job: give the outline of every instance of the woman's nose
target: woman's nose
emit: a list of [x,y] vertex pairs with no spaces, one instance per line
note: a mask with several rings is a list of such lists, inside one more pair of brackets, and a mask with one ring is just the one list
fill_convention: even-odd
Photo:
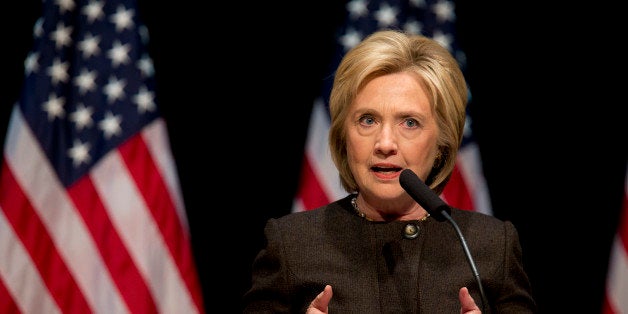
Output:
[[383,154],[388,155],[396,153],[397,149],[397,141],[396,137],[392,128],[388,126],[383,126],[377,136],[375,144],[375,148],[376,152]]

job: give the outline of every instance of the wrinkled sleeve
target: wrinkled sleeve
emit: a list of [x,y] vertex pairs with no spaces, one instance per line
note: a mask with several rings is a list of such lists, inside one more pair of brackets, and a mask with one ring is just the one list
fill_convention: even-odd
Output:
[[243,295],[243,313],[286,313],[290,312],[290,304],[288,281],[288,277],[285,262],[282,258],[282,242],[281,233],[275,219],[269,219],[264,228],[265,245],[256,256],[252,265],[251,288]]
[[536,304],[532,295],[531,286],[528,276],[524,269],[521,246],[518,233],[514,225],[507,220],[504,224],[505,239],[504,256],[503,279],[500,293],[492,306],[496,313],[536,313],[537,309]]

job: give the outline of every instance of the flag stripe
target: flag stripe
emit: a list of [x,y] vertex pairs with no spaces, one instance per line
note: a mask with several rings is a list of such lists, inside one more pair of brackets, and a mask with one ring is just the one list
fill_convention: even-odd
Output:
[[[182,228],[183,236],[189,235],[189,227],[181,191],[178,183],[179,179],[176,171],[176,167],[168,140],[167,127],[164,119],[159,119],[142,129],[142,135],[144,140],[147,144],[147,148],[156,165],[158,170],[163,178],[167,188],[170,198],[174,203],[177,216]],[[194,279],[189,282],[197,281],[196,275],[192,274]],[[189,244],[189,239],[185,239],[185,244]]]
[[[87,301],[75,292],[80,291],[59,254],[54,249],[55,245],[49,235],[45,232],[46,228],[29,202],[10,171],[8,166],[4,164],[1,182],[9,186],[1,191],[0,202],[9,223],[18,231],[17,235],[32,257],[44,281],[52,293],[55,300],[60,306],[70,305],[85,311],[90,311]],[[69,298],[63,295],[67,291],[72,292]]]
[[[173,258],[177,268],[175,272],[180,274],[185,269],[194,270],[192,252],[189,239],[184,236],[188,233],[183,228],[167,186],[164,182],[142,137],[137,136],[119,147],[122,157],[141,194],[152,217],[159,229],[165,245],[170,254],[166,254],[163,258]],[[182,273],[185,284],[189,290],[197,283],[195,272]],[[195,295],[194,303],[200,307],[200,295]],[[177,290],[163,293],[175,293],[183,290]],[[179,297],[186,298],[186,294]]]
[[624,192],[622,205],[622,209],[616,233],[611,250],[609,262],[609,267],[607,273],[606,291],[602,311],[603,314],[628,313],[628,221],[628,167],[624,184]]
[[[448,203],[458,208],[476,211],[486,214],[492,215],[492,207],[487,185],[482,170],[479,148],[475,142],[468,142],[459,150],[453,176],[443,192],[442,197],[448,200]],[[461,193],[456,198],[456,193]]]
[[292,211],[295,212],[314,209],[331,201],[339,198],[347,194],[341,185],[339,176],[332,159],[328,145],[328,130],[330,126],[329,115],[321,98],[314,102],[310,118],[309,126],[304,155],[302,163],[299,186],[293,205]]
[[312,170],[309,155],[306,155],[303,162],[300,185],[301,192],[299,190],[300,200],[304,208],[316,208],[330,202],[330,200],[327,196],[320,184],[321,180],[317,179],[317,172]]
[[[140,270],[150,289],[154,295],[154,299],[160,312],[165,313],[175,311],[174,306],[178,307],[180,311],[188,313],[195,312],[194,305],[188,302],[189,296],[182,292],[186,291],[185,285],[181,281],[178,269],[169,253],[163,236],[146,203],[129,171],[135,171],[126,167],[123,154],[116,151],[109,154],[92,170],[91,177],[98,192],[106,207],[115,227],[123,241],[128,248],[134,262]],[[125,145],[134,144],[132,140],[120,146],[123,152]],[[144,244],[153,243],[149,246]],[[150,163],[150,159],[145,162]]]
[[[92,311],[86,301],[79,292],[80,290],[58,253],[54,249],[55,245],[49,235],[45,232],[46,228],[24,195],[8,167],[4,167],[1,182],[13,188],[2,189],[0,203],[10,224],[19,231],[18,236],[32,257],[46,285],[60,307],[70,306],[85,312]],[[64,294],[70,291],[69,298]]]
[[318,99],[314,104],[310,122],[311,128],[306,145],[306,152],[309,156],[309,165],[312,169],[312,173],[316,173],[319,183],[325,192],[329,199],[337,199],[346,195],[347,193],[342,187],[340,181],[339,176],[332,159],[328,144],[328,130],[330,126],[329,114],[322,99]]
[[[55,301],[46,288],[44,283],[26,249],[19,240],[5,214],[6,210],[2,206],[0,214],[0,243],[7,248],[6,254],[0,255],[0,282],[12,296],[5,298],[0,298],[0,313],[14,313],[12,309],[20,308],[18,312],[29,313],[61,313]],[[7,167],[3,165],[2,172],[3,174],[9,171]],[[19,267],[14,272],[7,266]]]
[[458,162],[454,167],[450,180],[446,187],[441,194],[441,198],[450,204],[457,204],[456,207],[465,209],[470,210],[475,210],[473,202],[467,185],[461,173],[460,166]]
[[[472,196],[473,208],[476,211],[489,215],[493,215],[491,201],[489,191],[483,171],[480,151],[477,143],[473,141],[469,141],[462,146],[458,154],[457,163],[464,179],[465,184],[470,191],[470,195]],[[467,123],[470,124],[470,119],[468,116]]]
[[156,312],[156,307],[154,301],[137,268],[131,261],[129,254],[118,233],[110,231],[115,229],[93,184],[89,177],[85,177],[77,182],[68,192],[73,200],[91,232],[93,238],[109,270],[113,274],[119,275],[111,277],[120,291],[134,291],[134,294],[126,294],[122,295],[131,312],[136,313],[152,313]]
[[[619,242],[620,248],[624,253],[628,252],[628,179],[627,181],[625,187],[622,212],[620,217],[621,217],[618,225],[617,236],[618,237],[615,241]],[[628,263],[623,264],[628,266]],[[626,177],[628,178],[628,173]],[[628,278],[628,276],[624,278]]]
[[200,288],[200,284],[194,259],[189,230],[189,227],[182,196],[178,183],[179,181],[178,176],[175,170],[176,168],[169,144],[166,124],[163,119],[158,119],[146,127],[142,132],[143,139],[148,145],[148,149],[152,158],[156,163],[164,182],[167,193],[178,218],[174,217],[170,221],[179,221],[179,225],[176,226],[178,239],[176,243],[179,247],[177,256],[179,269],[186,284],[189,290],[188,292],[197,308],[201,309],[203,305],[202,295]]
[[0,300],[0,309],[12,308],[14,312],[37,313],[204,313],[200,284],[196,274],[186,214],[165,123],[158,112],[154,96],[154,68],[145,46],[148,42],[148,30],[140,23],[135,0],[114,0],[103,2],[69,2],[44,0],[41,17],[34,26],[34,46],[24,62],[25,79],[20,100],[14,106],[5,143],[2,178],[0,176],[0,224],[8,226],[0,239],[0,284],[8,297]]
[[[2,269],[0,269],[0,300],[4,300],[4,303],[0,302],[0,313],[19,313],[23,312],[17,306],[12,296],[8,290],[6,285],[4,285],[2,277],[4,275],[1,273]],[[4,219],[3,214],[1,209],[0,212],[0,237],[6,236],[6,234],[2,232],[5,228],[9,229],[9,227]],[[59,312],[57,311],[48,310],[44,313],[54,313]],[[47,301],[52,302],[47,297],[43,302]],[[38,311],[42,313],[44,312],[40,311]]]
[[609,307],[602,313],[625,313],[628,308],[628,298],[625,296],[628,291],[628,257],[625,250],[621,246],[620,239],[616,238],[615,242],[612,247],[612,251],[614,252],[613,256],[610,260],[610,265],[609,272],[613,275],[608,277],[606,306]]
[[[20,110],[14,110],[8,132],[8,137],[12,139],[5,149],[5,159],[9,168],[15,168],[16,182],[2,182],[3,190],[16,186],[22,186],[32,204],[34,212],[28,219],[29,229],[13,224],[19,233],[37,234],[35,242],[42,248],[38,256],[34,256],[36,264],[49,264],[52,257],[45,254],[58,255],[66,263],[70,273],[58,270],[54,271],[50,278],[44,277],[45,281],[55,282],[61,278],[65,281],[76,280],[80,290],[65,289],[63,300],[72,297],[88,299],[88,308],[107,309],[122,313],[127,311],[110,278],[93,242],[87,229],[81,217],[77,217],[77,212],[64,189],[60,185],[41,150],[38,148],[36,140],[25,125]],[[73,309],[82,302],[76,301],[69,304],[62,300],[56,300],[62,309]],[[32,208],[23,202],[8,209],[18,212]],[[96,282],[100,285],[98,290],[87,289]],[[50,283],[48,288],[55,288],[59,283]],[[41,226],[35,228],[35,222],[41,219]],[[41,242],[50,237],[49,243]],[[76,311],[83,312],[84,308],[80,307]],[[9,195],[11,199],[18,195]],[[42,234],[46,229],[49,234]],[[60,290],[54,289],[53,294]]]

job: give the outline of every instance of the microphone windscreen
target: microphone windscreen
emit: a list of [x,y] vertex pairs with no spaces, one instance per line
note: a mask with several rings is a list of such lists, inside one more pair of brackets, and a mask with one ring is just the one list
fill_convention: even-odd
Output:
[[435,193],[410,169],[404,169],[399,176],[399,182],[403,189],[420,205],[432,216],[439,221],[445,221],[446,219],[442,212],[444,209],[449,215],[451,210],[447,204]]

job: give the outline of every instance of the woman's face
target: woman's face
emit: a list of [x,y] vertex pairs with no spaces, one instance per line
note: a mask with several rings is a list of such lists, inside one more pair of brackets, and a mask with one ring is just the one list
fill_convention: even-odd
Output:
[[407,197],[398,180],[401,171],[406,168],[413,170],[422,180],[427,179],[437,154],[437,140],[439,132],[435,117],[432,112],[428,98],[417,77],[409,72],[403,72],[381,76],[370,81],[357,95],[354,102],[349,108],[349,113],[345,125],[347,137],[347,155],[349,165],[359,187],[360,193],[384,201]]

